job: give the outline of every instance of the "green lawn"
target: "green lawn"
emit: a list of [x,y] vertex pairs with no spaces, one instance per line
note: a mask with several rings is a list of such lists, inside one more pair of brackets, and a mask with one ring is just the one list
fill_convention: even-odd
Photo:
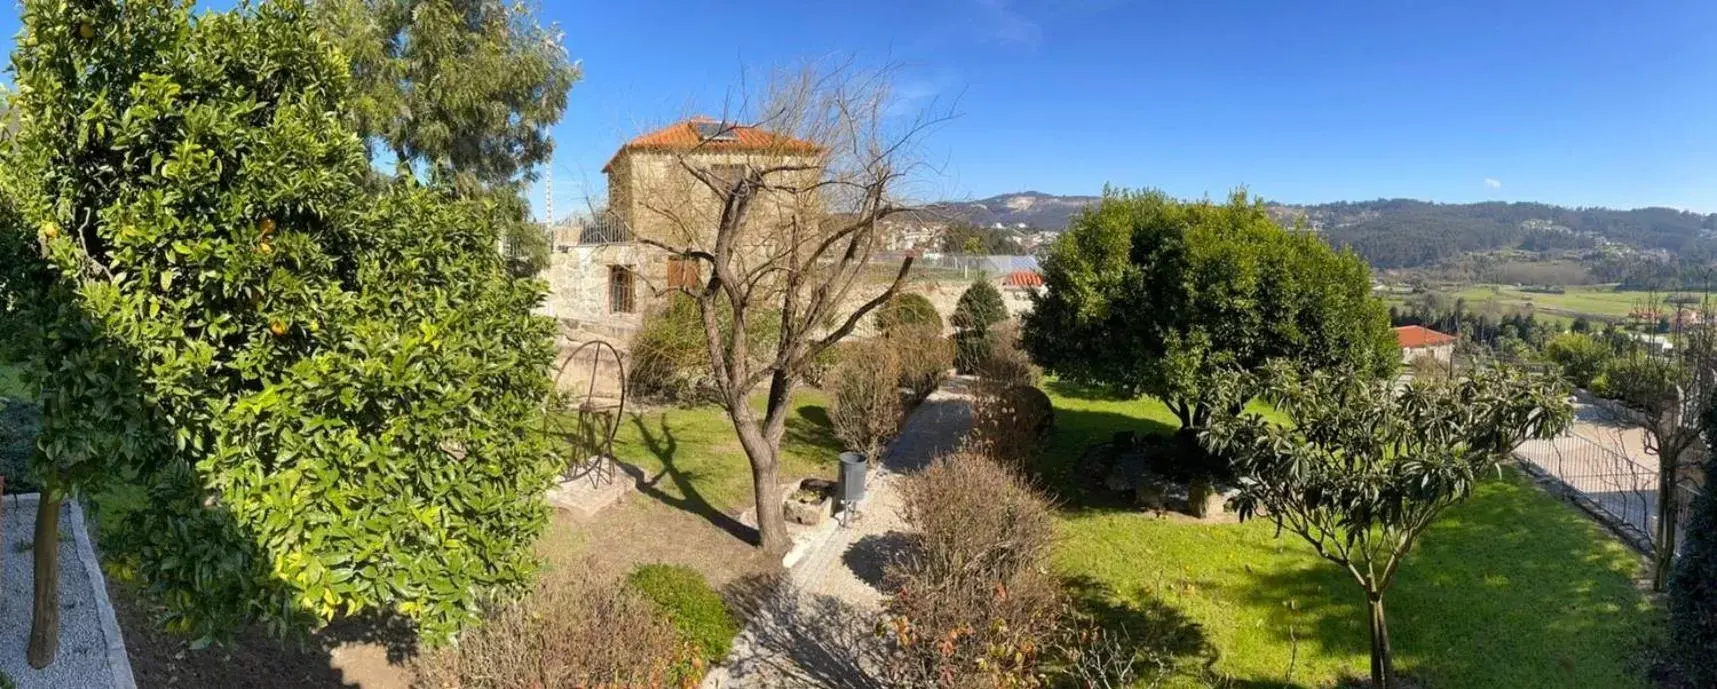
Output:
[[[1470,501],[1450,511],[1428,532],[1399,575],[1387,604],[1398,665],[1441,689],[1505,687],[1644,687],[1629,670],[1628,656],[1656,614],[1632,582],[1641,560],[1568,506],[1511,474],[1484,485]],[[1126,620],[1133,635],[1163,640],[1162,645],[1190,655],[1198,648],[1215,649],[1214,671],[1251,687],[1320,687],[1343,675],[1365,675],[1369,650],[1362,596],[1353,581],[1291,534],[1277,539],[1269,522],[1209,526],[1158,518],[1136,511],[1089,507],[1064,488],[1058,568],[1077,582],[1105,618]],[[1058,427],[1044,457],[1052,486],[1065,480],[1067,468],[1088,444],[1107,439],[1117,430],[1168,431],[1174,417],[1159,402],[1092,399],[1073,387],[1050,385]]]
[[[752,482],[749,465],[729,418],[719,406],[709,405],[688,408],[665,408],[629,415],[616,437],[615,456],[644,469],[647,478],[663,477],[654,485],[672,500],[701,503],[728,513],[736,513],[751,504]],[[816,389],[803,389],[796,393],[783,444],[782,479],[822,474],[832,479],[840,444],[834,437],[827,416],[828,397]],[[762,397],[756,401],[761,416]]]

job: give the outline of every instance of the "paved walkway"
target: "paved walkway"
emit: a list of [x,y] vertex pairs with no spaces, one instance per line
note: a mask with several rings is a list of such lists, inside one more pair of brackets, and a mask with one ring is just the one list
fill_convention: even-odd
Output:
[[873,689],[867,669],[879,661],[874,654],[874,616],[884,599],[879,587],[884,567],[903,542],[900,496],[897,487],[903,475],[956,448],[971,424],[969,380],[956,378],[947,382],[914,411],[879,467],[873,467],[868,478],[868,493],[857,520],[837,531],[788,570],[784,581],[760,587],[740,604],[751,608],[751,623],[735,641],[734,649],[722,666],[712,669],[702,686],[707,689],[827,687],[833,689]]

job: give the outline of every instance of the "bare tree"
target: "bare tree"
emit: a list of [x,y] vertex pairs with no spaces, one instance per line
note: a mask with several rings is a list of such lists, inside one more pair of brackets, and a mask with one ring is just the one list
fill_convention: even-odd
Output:
[[1703,420],[1717,402],[1717,334],[1712,320],[1717,314],[1708,295],[1693,307],[1670,303],[1654,298],[1636,312],[1649,315],[1648,331],[1666,318],[1669,322],[1669,331],[1635,349],[1633,354],[1618,364],[1607,376],[1611,391],[1629,408],[1631,421],[1642,429],[1644,451],[1657,458],[1656,514],[1658,518],[1653,535],[1653,590],[1662,592],[1667,584],[1674,560],[1681,508],[1679,490],[1685,476],[1699,465]]
[[[722,119],[698,123],[700,142],[670,157],[685,189],[635,201],[640,212],[634,224],[656,224],[652,231],[633,231],[637,240],[695,262],[699,273],[694,281],[670,272],[670,289],[697,301],[716,388],[751,465],[761,548],[782,551],[787,545],[779,482],[780,448],[794,393],[809,362],[852,332],[864,317],[899,292],[914,264],[910,255],[888,274],[876,269],[882,220],[911,209],[900,194],[920,166],[911,159],[921,138],[948,115],[899,115],[889,87],[892,70],[867,71],[847,63],[828,68],[815,65],[775,74],[757,94],[745,96]],[[776,320],[772,347],[752,352],[758,341],[747,337],[758,320]],[[767,402],[760,417],[749,400],[767,382]]]

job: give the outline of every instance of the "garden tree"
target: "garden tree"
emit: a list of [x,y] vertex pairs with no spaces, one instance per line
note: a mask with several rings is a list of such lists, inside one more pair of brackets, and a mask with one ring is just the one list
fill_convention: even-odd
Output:
[[957,330],[954,337],[956,347],[955,364],[959,372],[969,374],[976,372],[989,358],[993,348],[989,332],[991,326],[1007,319],[1009,315],[1000,293],[987,279],[978,279],[960,297],[950,318],[951,323]]
[[[1645,451],[1657,458],[1657,522],[1653,542],[1653,591],[1664,591],[1672,571],[1680,520],[1680,485],[1697,464],[1695,448],[1701,441],[1703,419],[1717,406],[1717,331],[1705,324],[1674,328],[1668,335],[1668,347],[1636,347],[1629,355],[1609,366],[1604,375],[1606,392],[1623,402],[1632,413],[1624,420],[1643,429]],[[1708,298],[1698,310],[1702,317],[1697,323],[1709,324],[1717,312]]]
[[1546,357],[1562,367],[1564,374],[1573,385],[1584,388],[1590,387],[1595,379],[1603,372],[1606,365],[1614,356],[1610,347],[1596,338],[1581,332],[1573,332],[1560,335],[1546,343],[1543,352]]
[[491,593],[526,582],[557,462],[535,434],[552,354],[553,324],[528,314],[541,300],[540,285],[511,278],[494,247],[500,209],[405,182],[376,188],[362,146],[344,121],[347,69],[295,0],[193,16],[191,3],[172,0],[30,0],[14,56],[19,124],[0,170],[10,208],[0,227],[5,342],[40,388],[45,419],[31,468],[45,495],[37,522],[36,601],[29,659],[41,667],[54,653],[56,519],[62,499],[123,483],[131,496],[103,518],[114,528],[103,544],[115,577],[140,577],[166,607],[168,627],[207,639],[244,622],[259,622],[282,635],[367,610],[402,615],[431,642],[449,637]]
[[548,162],[554,146],[548,130],[563,116],[569,90],[580,74],[578,65],[569,59],[557,27],[540,25],[533,7],[517,0],[314,0],[318,22],[350,61],[354,93],[349,110],[357,130],[370,149],[384,148],[393,160],[397,176],[425,175],[429,181],[450,186],[465,196],[484,196],[506,209],[504,238],[508,252],[521,261],[523,273],[533,274],[547,266],[548,237],[529,221],[529,207],[521,193],[537,179],[536,166]]
[[1557,376],[1492,366],[1464,378],[1432,382],[1420,379],[1399,390],[1393,382],[1342,371],[1299,372],[1278,361],[1265,367],[1263,386],[1266,398],[1290,420],[1276,424],[1256,414],[1229,412],[1254,387],[1243,382],[1245,374],[1225,373],[1216,378],[1220,411],[1201,438],[1210,450],[1233,457],[1241,486],[1237,502],[1242,519],[1261,515],[1307,541],[1320,556],[1342,567],[1365,592],[1370,620],[1372,686],[1382,689],[1396,686],[1384,606],[1385,594],[1416,540],[1446,508],[1465,499],[1483,476],[1495,470],[1523,440],[1562,434],[1573,419],[1565,385]]
[[1392,371],[1401,362],[1384,303],[1372,296],[1369,268],[1356,254],[1332,249],[1311,232],[1286,231],[1270,219],[1262,203],[1237,190],[1225,204],[1177,201],[1158,191],[1109,190],[1100,201],[1079,214],[1042,263],[1046,289],[1033,296],[1034,308],[1025,316],[1023,341],[1033,360],[1065,379],[1108,386],[1128,395],[1152,394],[1169,405],[1188,432],[1205,425],[1215,409],[1209,394],[1211,378],[1226,365],[1254,369],[1270,359],[1287,358],[1310,367],[1344,367],[1370,379]]
[[[706,348],[718,391],[752,469],[760,547],[775,552],[787,547],[780,486],[780,449],[793,393],[817,356],[849,334],[864,318],[892,299],[907,279],[914,260],[908,256],[885,284],[867,283],[880,241],[879,221],[910,209],[897,194],[917,168],[904,155],[942,116],[901,117],[890,112],[889,70],[868,71],[844,63],[825,70],[815,65],[774,75],[755,97],[748,93],[697,148],[675,154],[675,163],[695,193],[713,195],[715,204],[684,204],[642,199],[643,214],[671,228],[666,240],[635,233],[639,241],[701,263],[702,284],[673,288],[695,300],[701,310]],[[728,163],[712,170],[695,154],[711,142],[742,134],[768,144],[726,151]],[[758,357],[743,334],[755,318],[773,318],[780,324],[765,353]],[[760,418],[750,398],[767,382],[767,399]],[[733,325],[721,323],[724,312]]]
[[1717,446],[1710,445],[1717,437],[1717,411],[1707,407],[1702,421],[1708,448],[1703,468],[1705,488],[1693,502],[1686,528],[1687,540],[1683,545],[1668,585],[1671,639],[1677,654],[1680,670],[1693,686],[1717,686]]

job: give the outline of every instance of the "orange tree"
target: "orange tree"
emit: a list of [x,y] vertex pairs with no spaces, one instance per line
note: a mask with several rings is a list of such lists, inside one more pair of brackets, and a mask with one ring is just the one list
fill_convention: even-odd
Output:
[[55,650],[54,525],[61,499],[121,481],[145,487],[146,504],[104,516],[115,534],[104,543],[119,574],[139,576],[167,607],[169,627],[210,638],[238,624],[258,621],[281,633],[311,628],[339,616],[380,610],[410,618],[430,640],[444,638],[472,618],[485,594],[522,583],[532,570],[532,542],[547,518],[543,495],[555,471],[550,451],[532,435],[552,356],[552,325],[528,314],[541,298],[541,285],[511,278],[496,248],[497,209],[405,183],[378,189],[366,183],[370,163],[346,119],[347,70],[293,0],[195,16],[188,0],[34,0],[23,3],[23,27],[13,59],[18,91],[9,106],[18,126],[1,165],[8,206],[0,228],[0,336],[39,385],[46,419],[30,469],[45,487],[37,531],[37,606],[30,661],[44,666]]

